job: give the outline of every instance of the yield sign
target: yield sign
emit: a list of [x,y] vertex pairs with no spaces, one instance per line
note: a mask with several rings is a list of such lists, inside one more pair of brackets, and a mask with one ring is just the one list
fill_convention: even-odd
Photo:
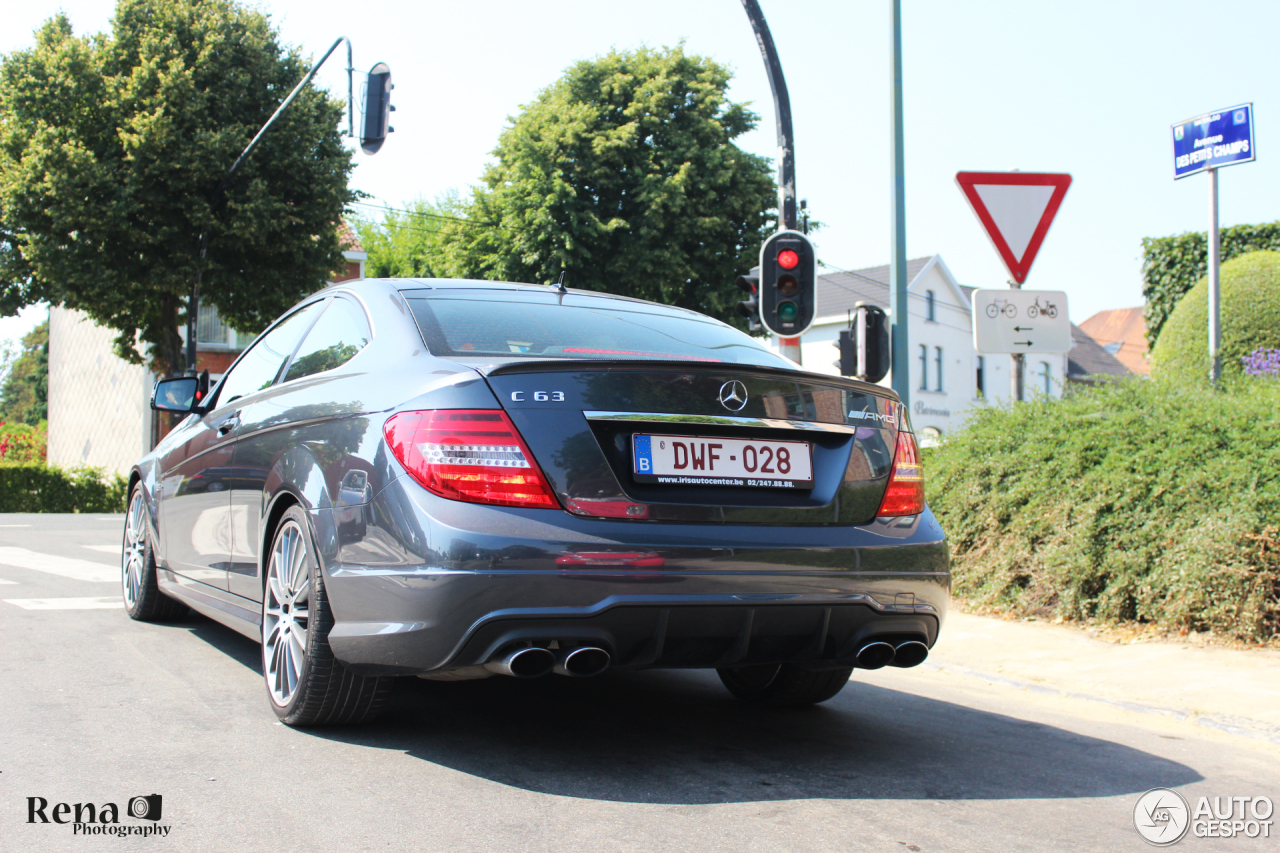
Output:
[[1070,174],[1010,172],[958,172],[956,179],[1010,273],[1019,285],[1023,283],[1072,180]]

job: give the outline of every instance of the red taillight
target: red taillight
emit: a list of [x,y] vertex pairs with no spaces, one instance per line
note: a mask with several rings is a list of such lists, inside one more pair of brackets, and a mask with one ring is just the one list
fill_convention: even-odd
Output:
[[924,511],[925,504],[923,471],[915,438],[910,432],[898,431],[894,461],[888,484],[876,517],[886,517],[916,515]]
[[523,507],[558,508],[559,504],[529,450],[505,412],[498,410],[431,410],[396,413],[385,423],[384,432],[388,447],[415,480],[433,493],[452,500]]
[[780,252],[777,257],[777,262],[783,269],[790,270],[795,268],[799,263],[799,257],[797,252],[791,249],[787,249]]

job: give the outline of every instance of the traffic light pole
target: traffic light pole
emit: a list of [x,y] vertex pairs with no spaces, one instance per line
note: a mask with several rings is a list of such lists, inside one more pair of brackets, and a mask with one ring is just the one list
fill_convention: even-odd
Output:
[[892,369],[891,384],[905,406],[909,407],[910,387],[909,365],[910,359],[908,324],[908,292],[905,223],[905,196],[901,35],[901,0],[892,0],[891,76],[892,194],[892,250],[890,262],[890,280]]
[[[795,181],[793,133],[789,95],[777,51],[765,18],[757,0],[741,0],[752,27],[765,63],[774,102],[779,152],[778,159],[778,218],[779,230],[797,230],[797,213]],[[788,338],[778,336],[780,353],[799,364],[801,359],[800,337]]]
[[[222,178],[215,192],[214,203],[215,211],[221,204],[222,198],[233,177],[266,133],[342,42],[347,43],[348,101],[348,137],[353,136],[352,66],[351,43],[347,37],[339,37],[322,57],[317,61],[256,134]],[[188,302],[188,311],[186,353],[187,372],[192,375],[196,373],[197,357],[197,326],[203,270],[207,252],[207,229],[199,235],[197,267]]]

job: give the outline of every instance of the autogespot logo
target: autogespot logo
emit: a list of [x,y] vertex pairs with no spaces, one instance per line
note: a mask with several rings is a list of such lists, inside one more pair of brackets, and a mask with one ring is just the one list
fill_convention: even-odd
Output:
[[1176,791],[1157,787],[1142,795],[1135,806],[1133,815],[1134,825],[1145,841],[1157,846],[1165,846],[1173,844],[1182,839],[1186,833],[1190,822],[1190,810],[1186,801]]

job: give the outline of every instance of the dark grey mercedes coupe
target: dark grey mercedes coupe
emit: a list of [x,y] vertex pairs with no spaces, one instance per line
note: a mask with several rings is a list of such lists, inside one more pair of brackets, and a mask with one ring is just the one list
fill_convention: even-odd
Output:
[[289,725],[356,723],[380,712],[398,675],[453,680],[493,676],[594,676],[612,669],[714,668],[735,697],[772,705],[812,704],[836,695],[856,667],[915,666],[927,658],[946,612],[951,577],[945,536],[926,505],[917,444],[899,399],[884,387],[804,371],[743,333],[692,311],[585,291],[479,281],[394,279],[344,282],[305,299],[262,334],[207,394],[189,377],[159,381],[151,404],[187,416],[132,470],[124,538],[123,597],[134,620],[171,620],[193,609],[260,642],[270,706]]

